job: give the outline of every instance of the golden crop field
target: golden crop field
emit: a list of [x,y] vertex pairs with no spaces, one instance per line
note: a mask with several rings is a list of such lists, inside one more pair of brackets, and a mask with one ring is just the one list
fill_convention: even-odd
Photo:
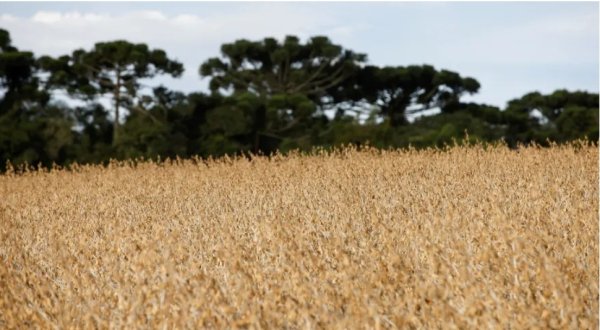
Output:
[[598,146],[572,145],[545,148],[530,147],[514,151],[502,146],[451,147],[445,150],[410,150],[388,151],[346,149],[331,153],[248,158],[112,164],[108,167],[82,166],[72,169],[0,175],[0,328],[299,328],[353,329],[358,328],[506,328],[549,328],[598,329]]

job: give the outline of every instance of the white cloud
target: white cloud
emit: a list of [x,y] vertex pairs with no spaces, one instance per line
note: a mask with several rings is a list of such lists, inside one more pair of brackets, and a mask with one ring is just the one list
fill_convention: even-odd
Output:
[[18,20],[18,18],[12,15],[8,14],[0,14],[0,21],[3,22],[14,22]]
[[[65,13],[58,12],[54,11],[39,11],[33,15],[30,19],[32,23],[39,23],[49,25],[58,25],[65,22],[68,22],[72,25],[80,25],[84,23],[88,24],[97,23],[103,20],[106,20],[106,16],[90,13],[69,12]],[[21,19],[16,18],[15,17],[11,22],[15,22]]]
[[176,24],[180,24],[192,27],[192,26],[202,24],[203,22],[201,18],[195,15],[183,14],[182,15],[178,15],[173,18],[173,22]]
[[159,11],[153,10],[150,10],[146,11],[134,12],[132,16],[137,17],[141,17],[139,18],[144,19],[152,21],[167,21],[168,19],[164,14]]
[[123,39],[133,42],[145,42],[152,48],[161,48],[167,51],[168,55],[184,63],[186,71],[181,79],[160,79],[173,88],[188,92],[198,90],[207,84],[198,77],[198,68],[202,61],[210,57],[218,56],[221,44],[242,38],[259,39],[269,36],[282,38],[289,33],[304,38],[327,31],[331,32],[332,37],[338,36],[349,37],[354,28],[343,24],[338,24],[333,17],[307,9],[300,10],[283,5],[277,6],[254,5],[243,11],[207,16],[192,14],[167,15],[158,10],[133,11],[116,14],[100,14],[75,11],[66,12],[50,11],[39,11],[29,17],[18,17],[7,15],[0,15],[0,26],[10,31],[13,42],[18,48],[32,51],[37,55],[49,55],[56,56],[69,53],[78,48],[90,49],[96,42],[110,40]]
[[[478,29],[462,31],[460,38],[450,38],[446,41],[441,43],[441,48],[445,51],[437,53],[455,61],[496,64],[513,64],[517,65],[532,64],[538,65],[543,63],[549,65],[574,63],[576,61],[584,61],[588,63],[597,62],[598,32],[598,17],[596,13],[582,12],[573,12],[551,17],[546,16],[520,22],[511,22],[501,25],[482,26]],[[590,42],[595,42],[597,47],[591,47]],[[590,37],[595,36],[595,40]]]
[[503,101],[534,89],[573,88],[597,90],[598,46],[598,14],[585,7],[566,5],[542,13],[552,6],[522,5],[480,5],[440,3],[340,4],[245,3],[225,6],[215,5],[167,7],[134,5],[128,8],[148,8],[152,10],[119,10],[117,5],[106,6],[109,12],[99,12],[88,9],[81,11],[56,11],[54,6],[47,6],[45,11],[30,12],[27,16],[19,16],[14,13],[0,14],[0,26],[10,31],[13,43],[21,49],[33,51],[37,55],[61,55],[79,48],[90,49],[96,42],[120,39],[147,43],[150,47],[165,49],[169,56],[184,63],[186,71],[181,79],[162,78],[158,80],[171,88],[187,92],[204,89],[208,83],[198,77],[198,68],[203,60],[219,55],[221,44],[243,38],[257,40],[268,36],[279,38],[292,34],[304,39],[312,35],[327,35],[335,42],[368,55],[372,64],[385,65],[431,64],[477,78],[482,84],[482,91],[474,97],[478,100],[502,105]]
[[184,14],[168,16],[159,11],[140,11],[128,12],[118,15],[104,15],[89,13],[40,11],[28,18],[24,18],[7,15],[0,15],[0,24],[11,32],[15,44],[20,47],[32,49],[37,53],[47,53],[55,55],[70,51],[70,45],[75,42],[87,48],[100,40],[124,39],[162,46],[186,46],[187,50],[199,44],[228,42],[241,37],[252,38],[260,38],[268,36],[282,37],[286,34],[308,35],[315,34],[325,29],[347,35],[353,28],[349,26],[336,25],[333,18],[317,13],[299,13],[281,6],[271,9],[260,5],[254,10],[208,17],[191,14]]
[[36,13],[31,19],[33,22],[38,23],[55,23],[60,21],[62,17],[62,15],[58,12],[50,12],[43,11]]

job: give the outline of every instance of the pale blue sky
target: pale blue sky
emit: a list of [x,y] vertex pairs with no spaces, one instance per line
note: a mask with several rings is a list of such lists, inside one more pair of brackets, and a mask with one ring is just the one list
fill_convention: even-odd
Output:
[[599,92],[599,2],[532,2],[526,3],[504,2],[377,3],[306,2],[302,3],[227,2],[193,3],[142,3],[136,2],[122,3],[30,2],[12,3],[0,2],[0,27],[9,29],[16,47],[33,51],[37,54],[61,55],[80,47],[89,48],[97,41],[125,39],[165,49],[169,55],[183,62],[187,71],[181,79],[161,79],[171,88],[187,92],[206,89],[207,82],[198,77],[198,67],[203,60],[218,55],[220,44],[240,38],[259,39],[269,36],[281,38],[287,34],[297,35],[304,39],[313,35],[326,35],[344,47],[368,54],[370,63],[380,65],[432,64],[437,68],[445,68],[479,80],[483,88],[471,100],[502,106],[509,100],[535,90],[547,93],[560,88]]

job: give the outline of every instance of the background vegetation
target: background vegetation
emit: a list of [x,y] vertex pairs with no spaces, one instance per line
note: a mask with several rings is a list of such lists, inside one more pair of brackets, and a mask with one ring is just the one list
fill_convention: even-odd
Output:
[[[586,92],[559,90],[547,95],[533,92],[510,101],[505,109],[462,101],[465,95],[476,93],[481,86],[476,79],[428,65],[379,67],[368,64],[366,55],[345,48],[320,35],[303,42],[293,35],[281,40],[270,38],[256,41],[240,40],[222,45],[220,56],[205,60],[199,69],[199,74],[209,80],[210,92],[185,94],[155,84],[156,77],[163,75],[178,77],[185,69],[162,50],[122,40],[98,43],[91,49],[79,49],[59,57],[39,56],[13,47],[8,31],[0,30],[0,170],[4,170],[9,159],[14,165],[26,163],[35,164],[106,163],[110,158],[205,157],[229,154],[285,152],[294,149],[309,150],[315,146],[330,147],[345,144],[370,144],[379,148],[412,146],[416,147],[439,146],[464,137],[467,130],[470,140],[490,141],[505,140],[510,147],[533,142],[543,145],[583,138],[598,141],[598,95]],[[435,108],[438,114],[420,116]]]

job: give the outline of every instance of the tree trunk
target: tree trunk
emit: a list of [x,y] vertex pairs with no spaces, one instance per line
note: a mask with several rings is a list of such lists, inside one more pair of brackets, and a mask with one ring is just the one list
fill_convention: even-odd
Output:
[[116,74],[116,78],[117,80],[115,86],[114,96],[115,104],[115,117],[113,125],[113,139],[112,143],[114,147],[117,143],[119,127],[119,114],[120,96],[121,78],[120,74],[120,70],[118,69]]

